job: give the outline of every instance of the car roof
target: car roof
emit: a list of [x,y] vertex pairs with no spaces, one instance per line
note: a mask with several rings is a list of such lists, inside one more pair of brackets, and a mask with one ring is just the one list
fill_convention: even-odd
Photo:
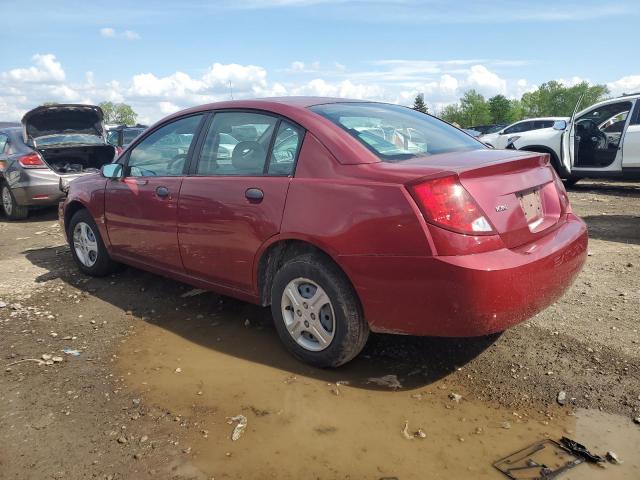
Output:
[[286,97],[268,97],[251,99],[233,100],[205,104],[179,111],[165,118],[165,120],[171,118],[180,116],[190,113],[194,113],[217,109],[257,109],[272,110],[276,112],[280,111],[283,107],[288,110],[293,109],[299,110],[316,105],[336,103],[383,103],[364,100],[329,97],[305,96],[288,96]]

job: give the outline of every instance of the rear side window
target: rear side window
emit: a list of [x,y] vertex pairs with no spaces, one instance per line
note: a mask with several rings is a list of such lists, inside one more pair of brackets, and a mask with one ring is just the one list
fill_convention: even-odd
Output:
[[526,122],[521,122],[514,125],[504,130],[505,135],[506,134],[510,134],[523,132],[528,131],[533,129],[533,122],[529,121],[524,121]]
[[399,161],[415,157],[442,153],[486,148],[483,144],[448,124],[436,118],[405,107],[387,104],[352,102],[354,103],[336,103],[311,106],[310,110],[326,118],[340,127],[363,144],[384,161]]
[[265,114],[249,112],[221,112],[215,114],[204,141],[197,167],[196,174],[201,175],[232,176],[263,176],[271,145],[271,140],[278,122],[277,118]]

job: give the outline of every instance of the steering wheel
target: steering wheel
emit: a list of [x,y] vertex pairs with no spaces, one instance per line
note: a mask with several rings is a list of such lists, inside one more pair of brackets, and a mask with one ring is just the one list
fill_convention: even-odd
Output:
[[168,163],[167,168],[168,171],[174,173],[181,173],[184,167],[184,162],[187,157],[187,153],[183,153],[177,155]]
[[248,169],[253,169],[260,168],[264,162],[266,152],[263,146],[258,141],[242,141],[235,146],[232,153],[232,163],[234,167],[241,170]]
[[608,144],[608,139],[605,133],[600,130],[597,123],[591,119],[585,119],[580,122],[580,124],[584,130],[584,133],[581,139],[588,142],[592,145],[594,149],[606,149]]

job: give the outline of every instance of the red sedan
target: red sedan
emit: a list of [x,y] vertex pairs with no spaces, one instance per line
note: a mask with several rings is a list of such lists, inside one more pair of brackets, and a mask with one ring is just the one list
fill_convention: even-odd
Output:
[[476,336],[501,331],[533,315],[557,299],[572,283],[586,259],[587,234],[584,222],[572,213],[568,197],[546,154],[494,150],[437,118],[395,105],[337,99],[291,98],[221,102],[181,111],[158,122],[132,143],[115,163],[103,166],[102,172],[72,181],[66,200],[60,206],[60,215],[76,263],[87,275],[106,275],[121,262],[270,308],[283,344],[298,358],[317,366],[336,366],[351,360],[362,350],[370,331],[435,336]]

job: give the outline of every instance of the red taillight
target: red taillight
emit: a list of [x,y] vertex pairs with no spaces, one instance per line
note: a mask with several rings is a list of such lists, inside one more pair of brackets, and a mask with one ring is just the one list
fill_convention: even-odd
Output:
[[426,181],[410,187],[414,197],[422,211],[427,221],[447,229],[460,233],[477,235],[488,234],[496,234],[494,229],[476,202],[458,180],[456,176],[449,176]]
[[558,195],[561,207],[563,213],[571,213],[571,208],[567,192],[562,181],[553,168],[551,167],[553,171],[554,178],[554,182]]
[[27,168],[46,168],[45,164],[38,153],[33,152],[19,158],[18,162],[19,162],[22,167]]

